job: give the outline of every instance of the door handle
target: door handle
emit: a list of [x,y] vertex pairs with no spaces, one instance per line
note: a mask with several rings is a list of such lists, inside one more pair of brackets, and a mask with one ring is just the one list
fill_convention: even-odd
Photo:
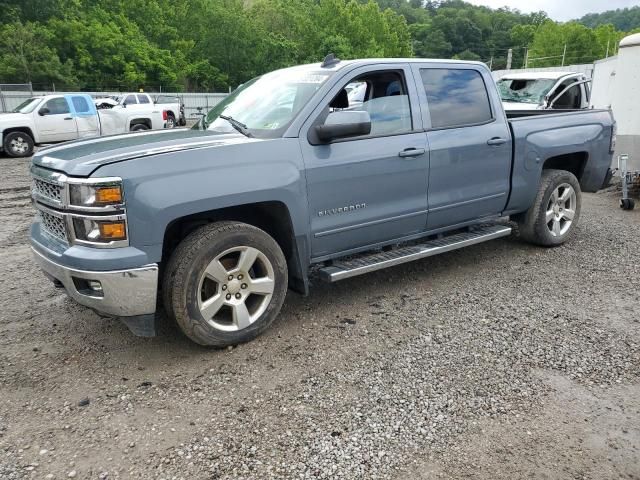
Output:
[[423,148],[408,148],[398,153],[398,156],[403,158],[414,157],[420,156],[425,154],[426,150]]
[[502,138],[498,137],[495,137],[487,141],[487,145],[494,146],[498,146],[507,143],[507,139]]
[[65,117],[64,120],[71,120],[74,118],[70,117]]

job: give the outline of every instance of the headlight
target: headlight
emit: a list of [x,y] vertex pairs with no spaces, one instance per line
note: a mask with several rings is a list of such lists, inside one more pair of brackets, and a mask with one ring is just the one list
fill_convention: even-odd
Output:
[[121,181],[108,181],[110,182],[90,183],[71,183],[69,186],[69,200],[70,206],[95,208],[121,206],[124,204],[123,191]]
[[103,218],[97,217],[83,217],[79,216],[73,218],[73,223],[75,238],[79,243],[88,243],[96,245],[112,245],[116,242],[127,241],[127,230],[126,221],[123,216]]

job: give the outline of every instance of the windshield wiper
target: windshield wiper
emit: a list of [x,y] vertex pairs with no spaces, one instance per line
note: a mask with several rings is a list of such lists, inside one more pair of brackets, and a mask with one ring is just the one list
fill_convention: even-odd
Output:
[[250,138],[254,136],[249,132],[249,131],[246,125],[230,116],[222,115],[217,116],[230,123],[232,127],[240,133]]

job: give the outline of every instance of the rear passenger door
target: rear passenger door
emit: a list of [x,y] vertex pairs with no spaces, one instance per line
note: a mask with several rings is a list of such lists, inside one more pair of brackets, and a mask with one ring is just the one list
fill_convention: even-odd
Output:
[[505,207],[510,186],[511,152],[511,136],[503,109],[494,107],[500,104],[496,88],[488,83],[493,81],[487,69],[472,64],[427,63],[413,65],[414,75],[418,84],[424,124],[426,125],[430,154],[428,197],[428,229],[432,230],[461,224],[480,218],[500,214]]
[[66,95],[65,98],[72,108],[72,114],[75,119],[77,128],[77,133],[76,138],[81,138],[95,136],[99,135],[99,126],[97,113],[95,105],[86,95]]

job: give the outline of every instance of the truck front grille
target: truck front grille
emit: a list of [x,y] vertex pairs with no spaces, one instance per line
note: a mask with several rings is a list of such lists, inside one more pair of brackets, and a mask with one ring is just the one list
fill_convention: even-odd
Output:
[[33,177],[33,190],[41,196],[56,202],[62,202],[62,194],[63,188],[62,186],[47,182],[39,178]]
[[64,218],[56,216],[48,212],[39,209],[38,213],[40,216],[42,225],[45,231],[50,234],[56,238],[68,243],[66,224]]

